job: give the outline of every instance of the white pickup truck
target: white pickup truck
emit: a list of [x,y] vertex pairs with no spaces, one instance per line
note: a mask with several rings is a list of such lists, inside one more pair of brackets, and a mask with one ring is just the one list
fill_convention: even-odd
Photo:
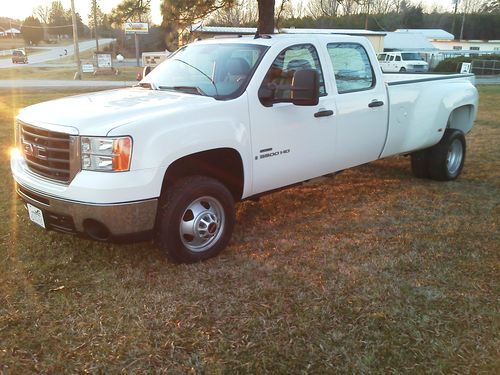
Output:
[[131,235],[154,234],[159,248],[178,262],[195,262],[217,255],[229,243],[235,220],[234,206],[236,202],[313,178],[393,155],[410,154],[413,173],[418,177],[445,181],[457,178],[463,167],[466,147],[464,135],[470,131],[476,115],[478,96],[470,75],[390,75],[390,82],[382,73],[371,45],[365,38],[339,35],[302,35],[294,34],[205,40],[182,47],[144,78],[137,87],[79,95],[34,105],[22,110],[16,119],[17,145],[11,156],[11,166],[18,194],[26,204],[31,220],[48,229],[85,234],[97,240],[108,240]]

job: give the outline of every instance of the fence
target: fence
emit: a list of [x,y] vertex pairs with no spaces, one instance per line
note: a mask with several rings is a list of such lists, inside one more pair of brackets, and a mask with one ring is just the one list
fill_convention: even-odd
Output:
[[472,73],[473,73],[477,75],[496,75],[500,74],[500,60],[473,60],[472,63],[472,69],[471,67]]

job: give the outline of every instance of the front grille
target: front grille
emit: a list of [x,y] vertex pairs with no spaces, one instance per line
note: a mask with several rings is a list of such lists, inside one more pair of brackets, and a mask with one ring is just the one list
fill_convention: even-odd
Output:
[[70,148],[71,142],[71,135],[64,133],[52,131],[32,126],[24,123],[20,123],[21,146],[26,161],[29,168],[35,173],[51,179],[63,182],[68,182],[71,178],[71,152]]

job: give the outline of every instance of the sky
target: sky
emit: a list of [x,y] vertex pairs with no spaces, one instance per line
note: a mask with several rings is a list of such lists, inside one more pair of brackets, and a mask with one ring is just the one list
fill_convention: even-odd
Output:
[[[9,6],[11,7],[2,6],[0,10],[0,16],[9,17],[22,20],[31,15],[32,15],[32,10],[39,5],[49,6],[53,0],[17,0],[14,6]],[[74,0],[76,10],[81,16],[83,21],[87,22],[87,17],[90,11],[90,6],[91,0]],[[451,9],[452,0],[422,0],[417,2],[430,8],[434,5],[438,5],[444,9]],[[160,10],[160,4],[161,0],[151,0],[152,17],[153,23],[160,24],[162,20]],[[100,7],[103,12],[107,13],[121,1],[119,0],[97,0]],[[62,3],[65,9],[69,9],[71,6],[71,0],[61,0]],[[8,0],[1,0],[4,2]]]

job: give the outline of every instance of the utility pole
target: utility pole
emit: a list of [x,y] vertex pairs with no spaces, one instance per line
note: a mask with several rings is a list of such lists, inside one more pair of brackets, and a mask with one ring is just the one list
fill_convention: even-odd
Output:
[[454,11],[452,26],[452,33],[454,36],[455,39],[455,31],[456,17],[457,11],[459,0],[453,0],[455,4]]
[[365,15],[365,30],[368,30],[368,19],[370,12],[370,2],[372,1],[368,0],[367,3],[367,13]]
[[463,14],[462,21],[460,35],[460,40],[463,40],[463,35],[465,20],[466,14],[464,9],[464,12]]
[[139,67],[140,67],[140,59],[139,48],[140,50],[139,43],[139,36],[137,32],[134,35],[135,39],[135,43],[136,57],[136,66]]
[[73,36],[74,46],[75,58],[77,65],[77,71],[75,74],[74,79],[77,80],[81,80],[82,76],[81,64],[80,59],[79,51],[78,36],[77,22],[74,4],[74,0],[71,0],[72,23],[73,25]]
[[98,31],[97,18],[97,0],[93,0],[93,9],[94,27],[94,31],[96,43],[96,51],[99,52],[98,34],[97,29]]

